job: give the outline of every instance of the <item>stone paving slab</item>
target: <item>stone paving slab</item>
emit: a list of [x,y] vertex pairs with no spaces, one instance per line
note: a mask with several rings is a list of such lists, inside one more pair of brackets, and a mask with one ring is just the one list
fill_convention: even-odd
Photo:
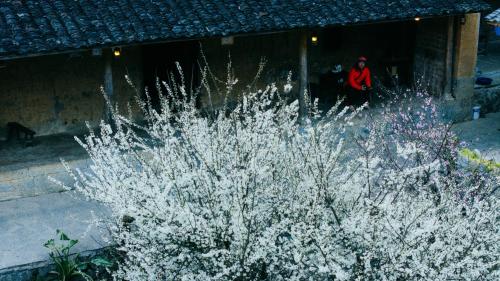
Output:
[[95,215],[101,217],[109,214],[105,208],[95,202],[88,201],[73,192],[47,194],[33,197],[0,202],[0,280],[2,280],[2,274],[10,269],[25,268],[31,265],[49,260],[48,251],[42,246],[46,241],[56,236],[56,229],[61,229],[73,239],[78,239],[79,243],[74,248],[76,252],[81,252],[103,248],[108,245],[103,241],[103,231],[94,226],[91,222]]

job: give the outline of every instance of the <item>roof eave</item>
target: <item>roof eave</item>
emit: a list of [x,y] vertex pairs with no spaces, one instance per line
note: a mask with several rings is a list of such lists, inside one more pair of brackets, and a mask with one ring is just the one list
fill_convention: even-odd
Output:
[[163,38],[156,40],[150,40],[130,42],[115,42],[111,44],[101,44],[91,45],[80,48],[68,48],[67,50],[42,52],[26,54],[21,54],[2,56],[0,54],[0,61],[14,60],[26,58],[30,58],[53,55],[67,54],[83,52],[89,51],[96,48],[103,49],[110,48],[118,46],[123,47],[131,47],[143,45],[157,44],[184,41],[203,40],[228,36],[238,36],[261,35],[266,34],[287,32],[295,30],[313,29],[340,26],[352,26],[376,24],[394,22],[404,22],[413,20],[415,17],[419,17],[423,19],[460,16],[461,15],[473,13],[479,13],[486,11],[490,8],[489,4],[485,4],[486,6],[480,9],[461,12],[433,14],[417,14],[403,18],[386,18],[375,20],[371,20],[347,23],[338,23],[326,25],[312,25],[282,29],[259,31],[241,32],[237,32],[225,34],[215,34],[211,36],[188,37],[170,38]]

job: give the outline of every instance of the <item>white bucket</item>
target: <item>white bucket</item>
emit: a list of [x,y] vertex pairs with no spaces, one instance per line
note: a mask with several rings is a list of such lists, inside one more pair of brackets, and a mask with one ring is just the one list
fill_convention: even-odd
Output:
[[475,120],[479,119],[480,115],[480,108],[482,107],[478,106],[474,106],[472,112],[472,119]]

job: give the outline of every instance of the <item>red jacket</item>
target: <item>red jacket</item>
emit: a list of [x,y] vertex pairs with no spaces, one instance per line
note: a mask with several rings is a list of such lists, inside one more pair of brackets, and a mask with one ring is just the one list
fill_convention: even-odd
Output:
[[354,67],[350,70],[348,78],[348,84],[353,88],[357,90],[362,90],[362,85],[364,85],[368,88],[371,88],[371,77],[370,70],[366,67],[365,67],[361,70],[355,67]]

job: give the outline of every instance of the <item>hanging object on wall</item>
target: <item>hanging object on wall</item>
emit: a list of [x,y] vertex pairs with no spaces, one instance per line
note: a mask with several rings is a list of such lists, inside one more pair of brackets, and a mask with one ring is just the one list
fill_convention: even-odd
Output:
[[7,125],[7,141],[15,140],[20,141],[21,139],[21,134],[25,135],[24,136],[24,140],[27,142],[25,144],[29,146],[33,144],[33,140],[36,133],[36,132],[29,128],[24,126],[17,122],[8,122]]
[[312,34],[311,39],[311,41],[312,45],[316,46],[318,43],[318,39],[319,41],[317,34]]
[[102,49],[98,48],[94,48],[93,50],[92,48],[92,56],[101,56],[102,54]]
[[226,37],[222,37],[221,40],[221,45],[233,45],[234,43],[234,37],[232,36],[228,36]]
[[496,36],[500,36],[500,9],[498,9],[494,11],[486,16],[485,19],[487,23],[494,26]]
[[114,47],[113,50],[113,54],[116,58],[117,57],[121,56],[121,47]]
[[465,25],[466,23],[466,19],[465,15],[461,15],[460,20],[461,25]]

